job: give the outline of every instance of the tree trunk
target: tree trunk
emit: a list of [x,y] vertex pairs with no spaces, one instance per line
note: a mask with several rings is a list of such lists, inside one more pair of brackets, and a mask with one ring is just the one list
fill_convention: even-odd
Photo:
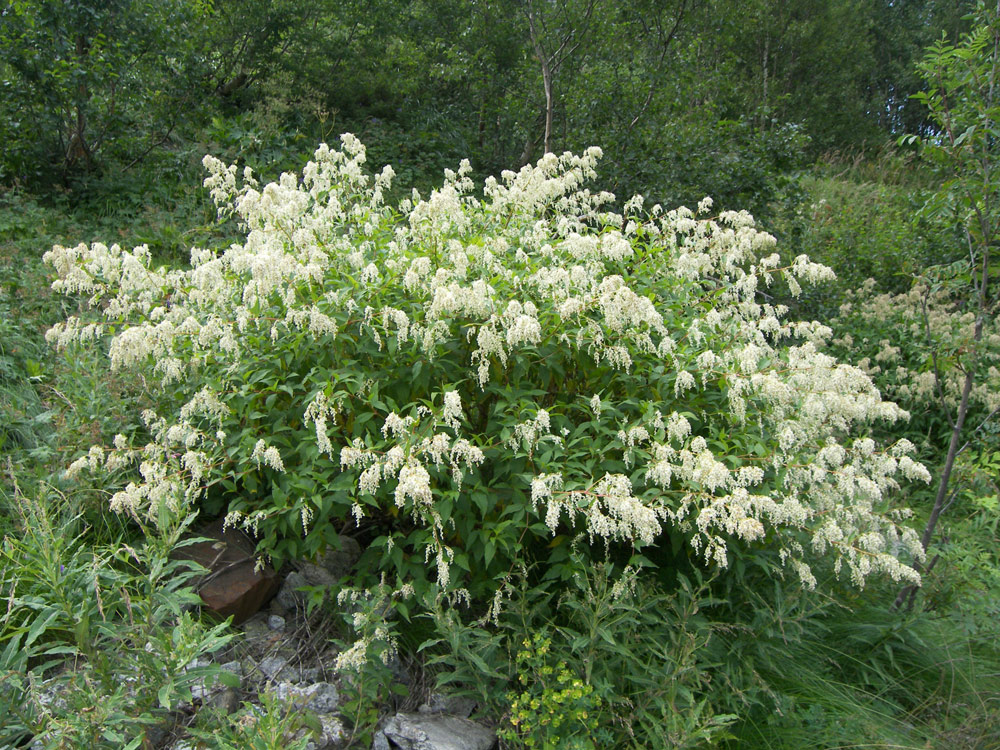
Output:
[[552,74],[548,59],[537,36],[533,14],[529,9],[528,13],[529,31],[535,53],[540,63],[543,80],[543,85],[546,103],[545,110],[545,125],[543,143],[543,153],[549,153],[550,151],[553,115]]
[[[92,165],[92,155],[86,140],[86,107],[89,96],[85,78],[82,75],[77,87],[75,106],[76,121],[71,133],[65,156],[65,168],[67,169],[73,166],[80,158],[84,158],[88,171]],[[78,64],[82,70],[86,68],[86,58],[88,46],[85,38],[79,34],[76,45],[76,53]]]
[[[933,508],[924,530],[921,540],[922,547],[926,553],[932,540],[937,523],[946,503],[950,478],[959,449],[959,444],[968,409],[968,403],[973,384],[973,373],[971,368],[966,376],[957,417],[954,423],[945,464],[942,470]],[[898,594],[893,604],[893,608],[900,609],[906,601],[906,610],[912,609],[917,587],[911,584],[903,588]],[[913,566],[919,574],[923,572],[923,566],[919,562]],[[981,327],[977,323],[977,340]]]

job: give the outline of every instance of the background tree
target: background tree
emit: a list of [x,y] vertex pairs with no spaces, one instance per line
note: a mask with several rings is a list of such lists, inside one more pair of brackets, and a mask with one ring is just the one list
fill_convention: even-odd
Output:
[[[991,332],[998,299],[992,276],[997,272],[993,256],[1000,223],[995,166],[1000,150],[1000,110],[997,87],[1000,83],[1000,2],[993,8],[980,2],[975,13],[973,29],[954,45],[944,37],[930,48],[919,69],[928,89],[916,96],[927,108],[937,130],[927,137],[908,136],[904,141],[918,145],[923,155],[933,164],[944,181],[925,206],[927,214],[954,227],[967,249],[967,261],[957,268],[957,277],[943,277],[955,290],[970,323],[935,337],[925,305],[924,311],[937,391],[951,430],[946,456],[939,475],[936,496],[921,540],[925,550],[930,546],[942,512],[953,502],[957,493],[949,486],[956,459],[983,425],[967,429],[974,387],[995,379],[994,343],[984,339],[984,332]],[[957,372],[962,386],[956,406],[946,403],[945,378]],[[894,604],[912,606],[915,589],[911,586],[902,589]],[[992,418],[995,408],[983,421]]]
[[139,0],[29,2],[19,0],[4,7],[0,29],[0,73],[4,77],[0,93],[0,135],[6,144],[0,165],[0,180],[31,180],[59,174],[63,179],[75,172],[97,170],[110,157],[128,162],[165,142],[183,114],[189,112],[201,98],[199,82],[188,75],[192,71],[190,41],[205,10],[200,4],[181,0],[158,2]]

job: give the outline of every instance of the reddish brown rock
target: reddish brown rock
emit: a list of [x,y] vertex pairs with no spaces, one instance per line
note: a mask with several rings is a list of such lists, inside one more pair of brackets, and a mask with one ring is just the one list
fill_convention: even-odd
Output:
[[203,575],[195,579],[194,583],[206,609],[222,618],[232,615],[234,624],[240,624],[258,611],[273,595],[277,588],[276,572],[268,565],[258,566],[258,558],[254,553],[255,545],[243,532],[232,528],[224,530],[220,519],[198,532],[198,536],[205,537],[210,540],[179,548],[175,553],[179,559],[192,560],[207,569]]

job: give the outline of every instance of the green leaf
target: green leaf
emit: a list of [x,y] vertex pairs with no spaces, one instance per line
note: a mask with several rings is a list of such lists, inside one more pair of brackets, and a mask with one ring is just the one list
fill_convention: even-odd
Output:
[[221,670],[218,674],[217,678],[221,684],[227,687],[235,689],[241,687],[241,680],[239,676],[227,670]]
[[56,620],[60,614],[60,610],[52,607],[42,611],[37,615],[27,633],[24,643],[24,648],[28,648],[43,634],[50,624]]
[[492,560],[495,554],[495,544],[492,540],[486,542],[484,546],[484,558],[486,566],[488,566]]

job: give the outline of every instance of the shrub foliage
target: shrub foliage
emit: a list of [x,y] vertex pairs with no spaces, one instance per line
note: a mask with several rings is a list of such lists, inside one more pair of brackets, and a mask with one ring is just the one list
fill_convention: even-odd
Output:
[[929,479],[907,441],[881,445],[867,435],[871,425],[907,417],[881,397],[866,373],[817,350],[830,331],[820,323],[794,321],[762,291],[779,276],[792,290],[832,274],[803,256],[783,263],[771,238],[744,212],[714,213],[707,198],[696,211],[647,209],[637,195],[618,214],[608,209],[613,196],[588,190],[601,150],[554,156],[475,188],[466,162],[426,198],[415,193],[393,209],[383,202],[394,173],[366,174],[364,146],[346,134],[340,151],[321,145],[303,171],[262,187],[250,172],[206,156],[209,187],[222,217],[236,217],[245,231],[242,241],[222,250],[193,249],[188,269],[154,268],[146,247],[56,246],[45,258],[58,271],[57,291],[86,295],[101,317],[70,318],[49,331],[53,342],[108,344],[111,369],[131,371],[148,386],[147,440],[125,435],[77,460],[70,471],[133,468],[138,472],[110,501],[114,509],[141,517],[201,508],[250,529],[274,560],[315,555],[348,526],[367,541],[370,566],[402,584],[467,591],[487,603],[516,563],[565,561],[575,534],[610,548],[647,548],[670,540],[713,566],[726,567],[743,544],[765,545],[812,586],[811,558],[827,555],[860,586],[872,572],[914,582],[918,577],[906,561],[923,553],[891,495],[902,479]]

